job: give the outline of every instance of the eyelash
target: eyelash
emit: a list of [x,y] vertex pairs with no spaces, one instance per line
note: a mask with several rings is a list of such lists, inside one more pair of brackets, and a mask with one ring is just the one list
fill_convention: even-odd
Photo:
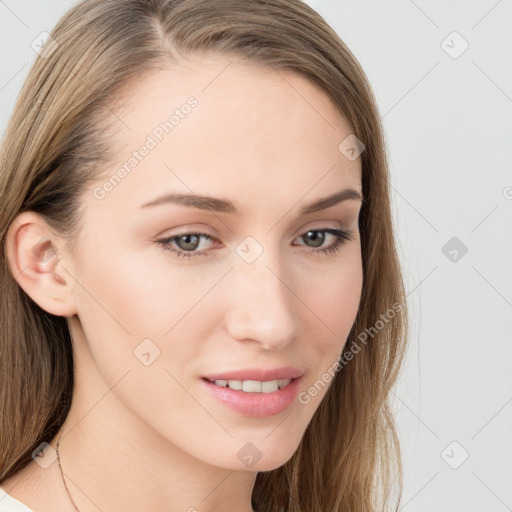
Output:
[[[348,241],[352,241],[354,237],[352,232],[333,228],[325,228],[323,229],[313,229],[309,230],[300,236],[303,236],[310,232],[325,233],[331,234],[337,237],[334,245],[323,249],[317,249],[309,248],[308,252],[318,255],[319,252],[322,255],[333,254],[339,252],[344,244]],[[205,233],[188,231],[156,241],[163,249],[177,255],[177,257],[189,258],[197,256],[207,256],[209,252],[188,252],[174,248],[170,244],[170,242],[187,235],[201,236],[210,240],[214,238]]]

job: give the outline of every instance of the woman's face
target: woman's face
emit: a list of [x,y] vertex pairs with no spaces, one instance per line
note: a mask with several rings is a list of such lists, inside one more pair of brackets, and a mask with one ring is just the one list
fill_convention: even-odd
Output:
[[[350,198],[303,212],[308,206],[347,188],[361,193],[361,159],[347,158],[339,146],[353,131],[321,90],[296,73],[269,71],[219,57],[208,57],[145,76],[137,85],[124,108],[113,111],[119,120],[112,146],[118,160],[83,196],[83,224],[76,253],[64,260],[74,283],[73,293],[78,319],[70,320],[74,343],[80,345],[78,365],[95,365],[84,369],[82,375],[100,375],[124,408],[122,419],[138,429],[150,427],[168,442],[201,461],[225,468],[266,471],[284,464],[295,452],[306,428],[331,383],[333,369],[358,312],[362,283],[362,266],[358,222],[361,200]],[[274,381],[274,375],[255,374],[244,379],[243,370],[272,370],[293,367],[301,377],[277,392],[274,383],[262,385],[268,393],[252,393],[260,384],[245,382],[245,391],[234,391],[207,383],[204,378],[243,371],[232,380]],[[183,195],[207,196],[215,199],[175,199]],[[352,239],[341,239],[336,230],[348,232]],[[79,359],[85,349],[92,357]]]

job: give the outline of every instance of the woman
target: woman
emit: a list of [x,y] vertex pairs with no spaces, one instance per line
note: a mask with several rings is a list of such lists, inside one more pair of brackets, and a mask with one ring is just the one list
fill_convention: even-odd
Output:
[[2,313],[0,318],[1,390],[0,510],[209,511],[360,511],[397,509],[402,483],[400,452],[388,398],[401,366],[407,337],[407,311],[390,210],[388,171],[379,115],[369,83],[355,57],[320,16],[299,0],[84,0],[69,11],[56,26],[28,76],[7,129],[1,150]]

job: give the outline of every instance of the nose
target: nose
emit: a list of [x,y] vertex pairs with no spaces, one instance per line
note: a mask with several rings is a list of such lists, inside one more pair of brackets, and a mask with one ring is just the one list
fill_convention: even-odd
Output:
[[275,350],[284,348],[298,335],[300,326],[297,308],[298,302],[289,283],[290,279],[285,273],[276,270],[276,265],[267,266],[268,260],[260,258],[249,265],[243,261],[235,267],[231,273],[228,291],[230,298],[227,302],[229,309],[226,314],[226,327],[231,337],[237,340],[250,340],[261,345],[266,350]]

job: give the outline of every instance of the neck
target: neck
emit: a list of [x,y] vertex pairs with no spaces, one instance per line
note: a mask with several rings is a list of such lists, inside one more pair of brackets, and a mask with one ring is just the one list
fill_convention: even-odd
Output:
[[103,438],[91,429],[86,431],[86,425],[77,426],[71,431],[67,422],[59,435],[58,457],[64,484],[70,497],[70,503],[80,512],[98,509],[128,512],[148,509],[155,510],[184,510],[188,512],[213,512],[220,509],[253,512],[250,500],[256,474],[248,472],[237,472],[199,464],[170,445],[157,451],[156,444],[148,442],[144,443],[132,439],[120,438],[118,430],[106,431],[102,428]]

